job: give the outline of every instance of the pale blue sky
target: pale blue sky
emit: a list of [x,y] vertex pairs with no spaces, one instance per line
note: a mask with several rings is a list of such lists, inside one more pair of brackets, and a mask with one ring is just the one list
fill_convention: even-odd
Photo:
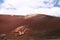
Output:
[[4,0],[0,0],[0,4],[4,3]]
[[0,0],[0,14],[4,14],[17,15],[21,15],[34,14],[38,13],[39,15],[40,13],[44,14],[56,16],[60,16],[60,0]]

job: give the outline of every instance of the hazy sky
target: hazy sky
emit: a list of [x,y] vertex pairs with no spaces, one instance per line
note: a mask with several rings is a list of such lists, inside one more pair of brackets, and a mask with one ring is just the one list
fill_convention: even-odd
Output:
[[56,16],[60,16],[60,0],[0,0],[0,14],[6,14],[17,15],[21,15],[34,14],[38,13],[39,15],[40,13],[44,14]]

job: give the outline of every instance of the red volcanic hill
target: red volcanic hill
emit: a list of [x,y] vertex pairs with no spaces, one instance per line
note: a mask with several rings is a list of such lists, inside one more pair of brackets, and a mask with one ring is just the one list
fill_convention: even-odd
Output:
[[[0,15],[0,34],[11,32],[13,30],[19,33],[20,35],[24,34],[23,35],[27,34],[33,36],[31,35],[35,36],[39,37],[38,36],[40,37],[42,35],[43,36],[44,34],[45,37],[48,36],[46,37],[50,36],[48,37],[53,36],[54,36],[58,35],[56,36],[60,35],[59,32],[60,34],[60,18],[58,17],[48,15],[40,14],[34,14],[30,15],[25,15],[27,16],[19,15],[20,16],[16,15],[12,15],[14,16],[8,15]],[[16,30],[14,30],[14,29],[15,29]]]
[[12,15],[14,16],[8,15],[0,15],[0,34],[9,32],[10,31],[16,28],[18,28],[16,27],[22,25],[22,24],[24,20],[24,16],[22,15],[17,16],[19,15]]
[[30,30],[31,28],[30,32],[31,30],[31,34],[39,34],[43,35],[44,33],[53,31],[58,30],[60,29],[60,17],[50,16],[50,15],[38,14],[32,14],[34,15],[29,15],[25,16],[25,26],[26,24],[29,28]]

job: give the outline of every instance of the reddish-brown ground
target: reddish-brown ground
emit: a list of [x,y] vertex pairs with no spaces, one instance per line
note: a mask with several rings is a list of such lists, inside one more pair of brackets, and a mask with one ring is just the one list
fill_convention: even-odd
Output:
[[9,32],[21,25],[22,25],[22,24],[24,21],[24,16],[20,15],[21,16],[16,15],[10,16],[12,15],[0,15],[0,34],[4,33],[8,33]]
[[[59,38],[60,36],[60,17],[51,16],[47,15],[39,14],[32,14],[34,15],[29,15],[23,16],[19,15],[21,16],[13,16],[7,15],[9,16],[5,15],[0,15],[0,34],[5,33],[7,33],[7,35],[6,35],[8,40],[12,40],[13,38],[15,40],[15,38],[21,40],[39,40],[39,38]],[[13,30],[12,32],[9,31]],[[6,32],[10,32],[11,33],[8,33]],[[15,29],[16,30],[14,30],[14,29]],[[9,38],[10,38],[11,39],[9,39]]]

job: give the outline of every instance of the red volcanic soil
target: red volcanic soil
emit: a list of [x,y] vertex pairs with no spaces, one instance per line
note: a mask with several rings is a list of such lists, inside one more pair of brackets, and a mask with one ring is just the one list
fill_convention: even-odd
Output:
[[21,16],[16,15],[10,16],[12,15],[0,15],[0,34],[5,33],[7,33],[21,25],[22,25],[22,24],[24,21],[24,16],[20,15]]
[[[32,14],[34,15],[30,15],[22,16],[23,15],[17,16],[4,15],[0,15],[0,34],[5,33],[6,33],[10,32],[12,33],[7,34],[7,38],[11,37],[14,38],[15,36],[16,40],[18,36],[18,40],[20,37],[20,40],[21,40],[22,37],[22,40],[24,40],[25,37],[26,40],[30,40],[30,38],[34,40],[36,39],[34,38],[38,38],[36,40],[41,40],[39,38],[55,38],[53,39],[58,38],[60,37],[59,34],[60,36],[60,17],[50,16],[51,15],[38,14]],[[12,30],[15,32],[11,32]],[[21,35],[19,35],[19,31],[20,33]],[[22,28],[22,26],[23,26],[23,27]],[[14,30],[14,29],[15,29],[16,30]],[[22,33],[23,33],[24,34],[22,34]],[[26,36],[27,35],[29,36]],[[27,38],[29,39],[26,39]]]
[[25,16],[26,21],[25,19],[25,25],[26,25],[31,29],[31,33],[34,34],[38,34],[38,33],[42,34],[46,34],[44,33],[53,31],[58,30],[60,29],[60,17],[50,16],[49,15],[37,14],[36,15],[32,14],[34,15],[29,15]]

